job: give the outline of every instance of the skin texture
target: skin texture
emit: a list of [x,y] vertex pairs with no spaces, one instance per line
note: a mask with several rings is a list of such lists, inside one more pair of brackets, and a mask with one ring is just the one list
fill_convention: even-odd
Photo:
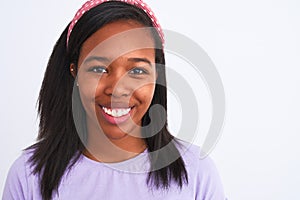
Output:
[[[145,150],[146,146],[143,138],[141,138],[141,122],[142,118],[148,109],[152,100],[155,87],[156,74],[155,65],[155,56],[154,41],[149,31],[138,29],[144,27],[140,24],[132,20],[125,20],[109,23],[101,28],[84,42],[80,52],[78,64],[78,71],[74,64],[70,64],[70,70],[73,76],[76,77],[75,71],[77,71],[77,82],[82,103],[86,113],[88,136],[85,155],[94,160],[105,162],[116,162],[128,159]],[[131,108],[130,117],[123,120],[119,123],[113,123],[107,119],[103,113],[103,106],[107,108]]]

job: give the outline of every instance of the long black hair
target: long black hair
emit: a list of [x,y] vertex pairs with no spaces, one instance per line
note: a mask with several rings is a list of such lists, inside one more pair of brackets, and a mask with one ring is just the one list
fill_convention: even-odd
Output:
[[[134,20],[140,23],[146,27],[153,27],[152,21],[143,10],[132,5],[116,1],[111,1],[99,5],[93,8],[84,14],[76,24],[73,29],[68,42],[68,46],[66,45],[67,35],[69,24],[65,29],[55,45],[49,60],[40,91],[38,101],[38,113],[40,118],[39,129],[39,135],[35,144],[26,149],[34,152],[30,158],[30,162],[33,167],[33,174],[38,174],[40,178],[40,191],[43,199],[47,200],[52,198],[53,192],[58,192],[58,188],[62,177],[66,171],[72,167],[80,157],[85,148],[83,139],[87,137],[86,133],[85,114],[83,107],[79,102],[77,105],[72,104],[72,95],[78,93],[73,85],[75,80],[70,71],[70,64],[74,63],[77,68],[77,65],[80,49],[85,40],[106,24],[119,20]],[[155,154],[150,154],[151,169],[149,169],[147,184],[156,188],[161,188],[165,189],[169,188],[172,179],[182,188],[183,184],[188,182],[188,177],[184,162],[174,142],[176,138],[170,134],[167,128],[166,122],[160,130],[155,130],[155,124],[160,123],[164,118],[161,113],[153,113],[150,120],[149,109],[142,120],[142,126],[146,126],[151,122],[154,126],[144,130],[142,134],[150,137],[145,137],[145,141],[149,152],[156,152],[164,147],[168,147],[166,151],[161,151]],[[155,55],[155,59],[158,77],[157,80],[160,84],[156,84],[155,89],[154,96],[150,106],[160,104],[167,111],[167,97],[164,53],[162,49],[162,42],[156,30],[153,35],[156,44]],[[79,131],[74,121],[83,123]],[[177,156],[175,161],[169,159],[171,154]],[[167,166],[159,167],[162,162],[169,163]],[[155,135],[148,134],[153,131],[157,131]]]

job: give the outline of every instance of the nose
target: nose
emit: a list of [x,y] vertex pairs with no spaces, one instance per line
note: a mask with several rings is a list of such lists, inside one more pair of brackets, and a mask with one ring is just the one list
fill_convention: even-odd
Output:
[[112,74],[108,74],[105,78],[103,76],[103,80],[100,81],[104,84],[104,93],[109,96],[116,98],[127,97],[130,95],[131,91],[130,87],[128,83],[128,80],[126,80],[126,75],[122,74],[110,73]]

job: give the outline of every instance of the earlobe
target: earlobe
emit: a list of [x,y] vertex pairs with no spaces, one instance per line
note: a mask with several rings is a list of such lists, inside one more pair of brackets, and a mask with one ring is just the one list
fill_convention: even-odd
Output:
[[76,78],[76,68],[74,63],[71,63],[70,66],[70,72],[73,77]]

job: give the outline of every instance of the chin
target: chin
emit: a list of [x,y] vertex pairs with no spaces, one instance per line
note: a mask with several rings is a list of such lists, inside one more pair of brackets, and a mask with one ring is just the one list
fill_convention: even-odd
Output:
[[119,140],[124,138],[128,136],[129,135],[125,133],[120,131],[121,132],[115,132],[117,133],[112,132],[108,133],[104,133],[106,137],[110,140]]

